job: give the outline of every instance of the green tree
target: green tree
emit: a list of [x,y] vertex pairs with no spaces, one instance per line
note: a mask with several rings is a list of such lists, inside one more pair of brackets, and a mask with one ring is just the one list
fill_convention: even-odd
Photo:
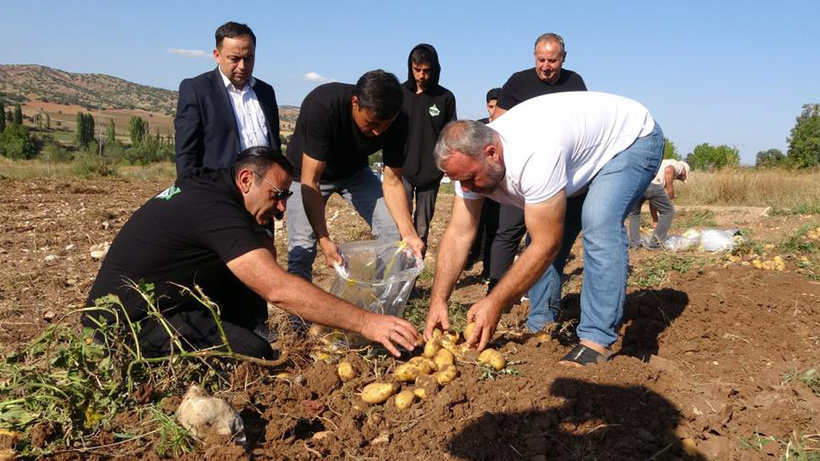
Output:
[[12,124],[7,126],[0,136],[0,155],[15,159],[29,159],[34,157],[37,152],[36,146],[29,132],[29,129],[21,124]]
[[92,115],[86,113],[78,112],[77,117],[77,126],[75,134],[75,140],[78,148],[87,148],[94,137],[94,120]]
[[2,100],[0,100],[0,135],[5,130],[6,122],[5,112],[5,108],[4,104]]
[[770,168],[784,166],[785,164],[786,156],[778,149],[769,149],[765,151],[761,151],[757,153],[755,166],[759,168]]
[[725,145],[712,146],[707,143],[703,143],[695,147],[692,153],[687,156],[686,160],[693,169],[704,170],[718,170],[726,167],[730,167],[739,165],[740,158],[739,149]]
[[13,123],[15,124],[22,125],[23,121],[23,117],[22,110],[20,104],[16,104],[14,108],[13,117]]
[[795,126],[791,130],[788,140],[789,145],[787,153],[788,161],[791,166],[798,168],[804,168],[820,165],[820,104],[804,104],[802,113],[797,117]]
[[665,145],[664,150],[664,159],[668,159],[681,160],[681,157],[678,152],[675,144],[668,138],[664,137],[664,141]]
[[113,144],[116,140],[115,127],[115,123],[112,117],[108,123],[106,129],[104,140],[105,145]]
[[141,145],[145,141],[149,133],[148,128],[148,123],[140,117],[136,116],[132,116],[129,120],[129,133],[132,145],[135,147]]

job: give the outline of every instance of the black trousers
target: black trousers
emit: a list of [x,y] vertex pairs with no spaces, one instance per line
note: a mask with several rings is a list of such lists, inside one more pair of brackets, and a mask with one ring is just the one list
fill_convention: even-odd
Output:
[[[178,335],[184,348],[190,351],[220,346],[224,344],[215,320],[209,311],[203,307],[199,307],[166,315],[165,318]],[[273,359],[273,351],[267,340],[252,332],[259,324],[258,315],[249,315],[248,309],[243,313],[240,308],[228,309],[222,308],[223,316],[221,322],[227,341],[233,352],[249,356],[268,359]],[[145,357],[161,357],[171,354],[171,345],[170,338],[165,328],[154,319],[144,319],[137,339]],[[225,315],[229,312],[242,312],[240,315]]]
[[[435,183],[424,187],[419,187],[412,184],[403,178],[403,183],[413,217],[415,229],[422,241],[426,244],[429,236],[430,227],[434,214],[440,182]],[[415,207],[413,206],[415,197]]]
[[509,269],[513,263],[522,238],[526,233],[526,228],[524,218],[524,209],[513,206],[502,204],[499,209],[498,229],[492,244],[491,254],[489,292],[498,282]]
[[476,262],[482,256],[483,268],[482,277],[489,277],[492,260],[492,248],[499,226],[499,203],[485,197],[482,207],[480,219],[477,234],[470,251],[468,261],[469,266]]

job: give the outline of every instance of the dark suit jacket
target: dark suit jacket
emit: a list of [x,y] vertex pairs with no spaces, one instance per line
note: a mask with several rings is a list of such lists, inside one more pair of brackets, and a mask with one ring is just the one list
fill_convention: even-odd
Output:
[[[193,78],[183,80],[180,85],[177,111],[175,119],[175,151],[178,176],[192,168],[203,167],[213,169],[229,168],[233,166],[240,149],[238,127],[228,93],[218,68]],[[265,116],[270,146],[281,150],[278,108],[273,87],[255,78],[254,90]]]

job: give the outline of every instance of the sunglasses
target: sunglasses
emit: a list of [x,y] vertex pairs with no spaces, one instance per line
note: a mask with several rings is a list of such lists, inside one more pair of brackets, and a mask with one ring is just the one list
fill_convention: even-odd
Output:
[[272,183],[263,177],[261,174],[254,170],[252,170],[255,174],[259,176],[263,181],[273,188],[274,192],[271,197],[276,200],[286,200],[293,195],[292,191],[288,189],[281,189],[276,186]]

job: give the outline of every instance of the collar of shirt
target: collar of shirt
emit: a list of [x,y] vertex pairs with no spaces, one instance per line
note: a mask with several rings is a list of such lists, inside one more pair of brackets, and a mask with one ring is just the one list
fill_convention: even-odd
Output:
[[255,86],[256,81],[254,77],[252,76],[249,78],[248,83],[244,86],[242,90],[237,89],[229,79],[222,72],[219,68],[219,73],[222,79],[223,83],[228,91],[233,91],[241,94],[248,90],[249,87],[252,88]]

